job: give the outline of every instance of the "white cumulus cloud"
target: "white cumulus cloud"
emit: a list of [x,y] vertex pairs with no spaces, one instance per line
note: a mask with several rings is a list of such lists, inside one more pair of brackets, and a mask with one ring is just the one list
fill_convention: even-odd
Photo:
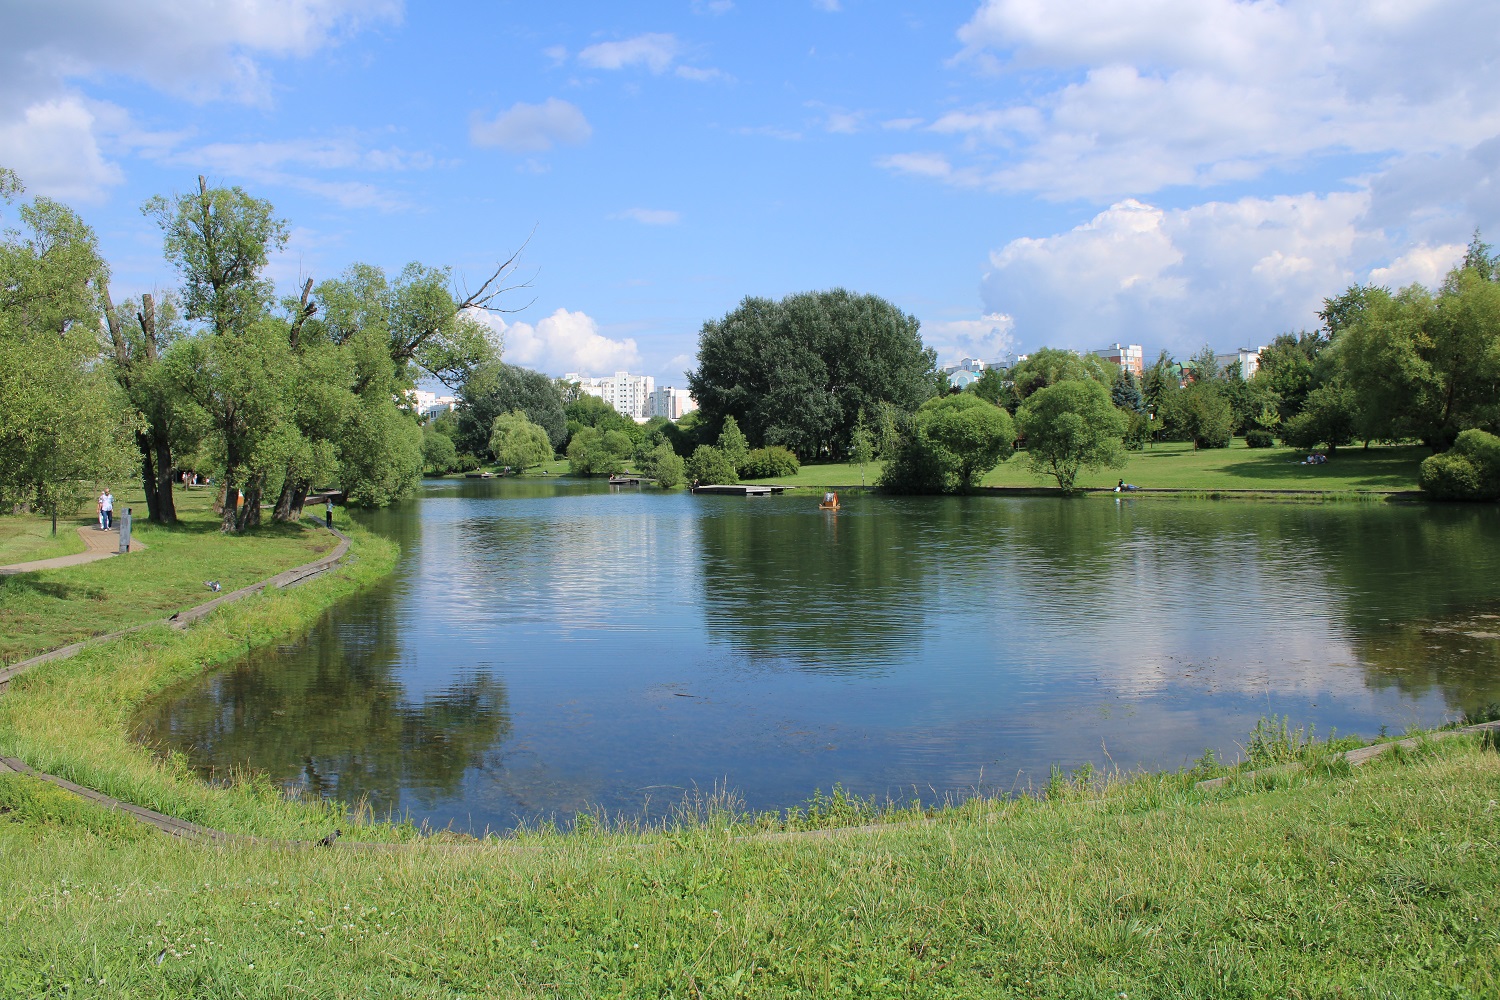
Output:
[[641,358],[635,339],[612,339],[601,333],[597,322],[585,313],[560,308],[535,324],[520,322],[508,323],[500,316],[483,312],[474,314],[503,337],[505,361],[558,376],[570,371],[605,374],[640,366]]
[[587,141],[592,134],[592,128],[579,108],[569,102],[556,98],[551,98],[540,104],[517,103],[489,121],[477,115],[470,120],[470,139],[476,146],[499,147],[511,152],[544,152],[556,145],[578,145]]
[[937,351],[939,363],[946,364],[969,358],[990,362],[997,362],[1016,352],[1017,342],[1014,332],[1015,324],[1011,316],[1000,313],[988,313],[977,319],[934,321],[924,321],[921,328],[924,342]]
[[667,33],[647,33],[625,40],[599,43],[586,47],[578,53],[578,61],[588,67],[598,69],[617,70],[644,64],[653,74],[663,73],[670,67],[680,51],[680,44],[674,35]]

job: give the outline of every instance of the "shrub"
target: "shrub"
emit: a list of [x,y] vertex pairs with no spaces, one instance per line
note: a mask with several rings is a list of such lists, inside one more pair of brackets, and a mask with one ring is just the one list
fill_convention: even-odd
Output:
[[1421,489],[1438,499],[1476,501],[1491,501],[1500,499],[1500,437],[1472,428],[1461,433],[1450,451],[1428,457],[1421,463],[1419,478]]
[[800,469],[800,462],[795,454],[783,446],[776,445],[751,450],[739,468],[740,475],[747,479],[759,479],[788,477],[796,475]]
[[667,441],[662,441],[642,458],[641,465],[643,474],[655,480],[658,486],[665,489],[671,489],[681,485],[684,481],[686,464],[683,458],[675,453]]
[[687,474],[698,483],[706,485],[730,485],[740,482],[737,471],[726,455],[716,447],[705,445],[699,445],[687,462]]
[[1260,428],[1254,428],[1246,432],[1245,437],[1247,448],[1268,448],[1273,446],[1274,438],[1270,431]]

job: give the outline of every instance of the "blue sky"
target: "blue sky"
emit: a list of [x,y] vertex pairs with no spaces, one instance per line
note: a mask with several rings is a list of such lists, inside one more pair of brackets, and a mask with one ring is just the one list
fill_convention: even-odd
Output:
[[643,4],[410,3],[333,0],[59,1],[9,5],[0,50],[0,163],[18,171],[30,192],[68,200],[100,233],[118,296],[174,286],[155,228],[137,210],[147,196],[191,190],[199,173],[272,201],[294,234],[272,272],[288,293],[301,277],[332,278],[351,263],[448,265],[474,285],[529,237],[521,265],[533,286],[509,297],[518,312],[491,320],[510,360],[552,373],[630,370],[682,385],[701,325],[751,296],[842,286],[884,296],[918,317],[943,361],[971,354],[991,361],[1046,345],[1087,349],[1121,341],[1179,353],[1260,345],[1281,332],[1314,326],[1320,300],[1357,281],[1436,283],[1476,229],[1500,235],[1500,5],[1479,0],[1338,0],[1241,3],[1233,0],[1001,0],[912,4],[861,0],[688,0]]

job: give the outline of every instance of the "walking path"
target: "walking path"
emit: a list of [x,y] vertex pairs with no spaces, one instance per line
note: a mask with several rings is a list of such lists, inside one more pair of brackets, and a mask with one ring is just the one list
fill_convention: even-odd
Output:
[[[104,531],[88,526],[79,526],[77,530],[86,547],[85,552],[71,555],[8,565],[0,567],[0,576],[74,566],[109,558],[119,554],[119,528]],[[144,550],[148,547],[137,538],[132,537],[131,552]]]

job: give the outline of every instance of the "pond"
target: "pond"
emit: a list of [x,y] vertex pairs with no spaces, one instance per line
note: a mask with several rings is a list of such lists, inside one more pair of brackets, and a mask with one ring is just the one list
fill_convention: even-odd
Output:
[[303,641],[255,655],[162,695],[138,716],[138,736],[163,750],[181,751],[206,778],[249,766],[304,794],[367,801],[379,812],[478,834],[551,819],[566,825],[582,809],[647,818],[725,788],[751,810],[791,807],[838,783],[857,795],[910,800],[1017,791],[1045,783],[1051,767],[1180,768],[1209,748],[1232,759],[1260,716],[1368,735],[1436,724],[1500,700],[1500,508],[1377,503],[1264,503],[1101,497],[900,498],[847,494],[840,512],[819,511],[817,495],[744,498],[665,493],[569,479],[428,481],[418,501],[360,518],[404,547],[396,573],[331,610]]

